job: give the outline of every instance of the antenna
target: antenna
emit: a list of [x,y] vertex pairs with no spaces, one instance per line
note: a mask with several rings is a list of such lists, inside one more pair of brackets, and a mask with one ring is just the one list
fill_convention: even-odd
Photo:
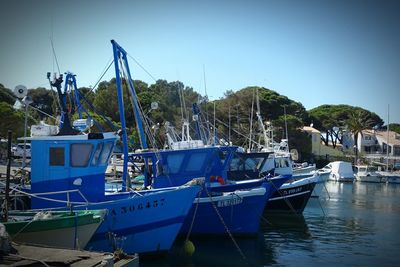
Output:
[[61,74],[60,69],[58,62],[57,56],[54,48],[53,40],[54,39],[50,38],[52,48],[53,56],[55,60],[57,66],[58,72],[58,74]]

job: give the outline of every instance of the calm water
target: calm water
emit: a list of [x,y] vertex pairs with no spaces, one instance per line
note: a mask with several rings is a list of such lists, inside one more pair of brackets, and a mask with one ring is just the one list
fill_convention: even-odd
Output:
[[191,239],[197,249],[192,257],[185,256],[182,250],[182,242],[178,241],[169,256],[161,259],[141,261],[141,266],[276,266],[335,266],[339,264],[345,266],[400,266],[400,185],[363,183],[345,184],[334,182],[327,182],[326,187],[328,194],[323,187],[316,189],[320,194],[320,199],[311,199],[302,216],[294,215],[266,215],[263,221],[259,235],[252,238],[235,238],[244,256],[242,256],[229,238],[201,238]]

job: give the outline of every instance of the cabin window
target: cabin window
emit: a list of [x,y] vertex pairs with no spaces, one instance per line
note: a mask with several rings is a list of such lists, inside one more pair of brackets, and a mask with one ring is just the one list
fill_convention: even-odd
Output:
[[255,159],[251,158],[247,158],[245,161],[245,170],[252,171],[257,171],[257,161],[256,163]]
[[185,171],[192,172],[200,171],[202,168],[206,159],[207,153],[193,153],[189,158],[189,160],[186,166]]
[[168,169],[170,174],[175,174],[179,172],[181,168],[182,163],[185,155],[182,153],[178,154],[171,154],[167,156],[167,161]]
[[50,147],[49,154],[49,165],[52,166],[64,166],[65,164],[64,148],[62,147]]
[[107,142],[103,144],[105,145],[104,146],[100,155],[99,160],[99,165],[104,165],[108,164],[108,160],[113,146],[113,142]]
[[287,159],[281,158],[276,158],[275,163],[275,168],[284,168],[289,167],[289,163]]
[[70,150],[70,158],[71,166],[74,167],[85,167],[88,165],[89,161],[93,148],[93,144],[78,143],[76,144],[71,144]]
[[244,168],[242,166],[243,164],[243,160],[240,158],[233,158],[230,163],[229,170],[232,171],[238,171]]
[[103,143],[99,143],[96,148],[95,153],[94,151],[94,155],[91,162],[91,165],[97,165],[100,157],[101,152],[103,147]]

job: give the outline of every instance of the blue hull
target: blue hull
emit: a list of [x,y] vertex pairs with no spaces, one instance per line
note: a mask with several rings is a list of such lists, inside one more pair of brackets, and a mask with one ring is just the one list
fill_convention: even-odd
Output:
[[104,201],[87,205],[74,206],[74,209],[107,209],[108,211],[104,221],[94,235],[86,248],[88,250],[113,252],[115,249],[120,248],[127,253],[152,253],[165,252],[169,250],[181,228],[185,218],[192,206],[193,200],[198,193],[201,187],[194,187],[170,188],[169,189],[144,191],[137,193],[119,193],[106,195]]
[[[236,235],[249,235],[257,233],[259,229],[260,218],[269,194],[264,187],[254,188],[255,189],[237,191],[223,194],[219,196],[205,197],[196,198],[192,208],[185,220],[180,233],[185,235],[189,232],[194,235],[203,234],[221,235],[229,232]],[[193,221],[193,225],[191,231],[190,230]]]
[[[185,235],[189,232],[194,235],[203,234],[219,235],[226,234],[228,230],[235,235],[252,235],[257,233],[259,229],[260,219],[264,209],[269,199],[280,187],[285,182],[292,177],[290,176],[281,176],[267,180],[263,179],[258,179],[243,181],[238,181],[234,184],[220,185],[212,186],[207,189],[208,193],[203,191],[202,197],[194,199],[193,206],[185,221],[180,233]],[[215,192],[226,192],[219,196],[215,196]],[[190,229],[193,221],[191,232]]]

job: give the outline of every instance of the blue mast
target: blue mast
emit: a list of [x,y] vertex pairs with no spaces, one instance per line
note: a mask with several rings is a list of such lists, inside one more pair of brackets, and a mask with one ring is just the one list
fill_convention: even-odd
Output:
[[110,40],[113,46],[114,61],[116,76],[116,80],[118,100],[119,110],[120,114],[121,128],[121,135],[123,146],[123,152],[124,158],[123,165],[122,182],[122,186],[123,190],[127,190],[126,186],[130,187],[130,181],[129,176],[127,180],[128,155],[128,148],[126,128],[125,115],[124,110],[123,95],[120,76],[119,65],[118,65],[120,53],[120,48],[114,40]]
[[[115,41],[111,40],[113,46],[114,58],[114,62],[116,74],[116,80],[118,99],[119,108],[122,131],[123,153],[124,154],[123,171],[122,177],[123,183],[123,190],[126,190],[126,186],[130,187],[130,180],[127,174],[128,160],[128,142],[127,138],[125,116],[123,99],[122,82],[120,77],[119,60],[121,58],[126,69],[127,78],[133,104],[135,120],[136,120],[137,128],[139,132],[141,146],[144,150],[148,148],[147,144],[142,120],[140,114],[140,110],[135,89],[131,77],[128,63],[127,58],[127,54],[125,50]],[[144,186],[147,186],[146,182]]]
[[[114,49],[115,53],[118,53],[118,57],[116,58],[114,53],[114,63],[116,66],[118,63],[118,59],[119,55],[122,55],[122,59],[125,67],[126,69],[128,82],[133,104],[135,120],[136,120],[137,128],[139,132],[140,141],[142,149],[146,149],[148,148],[147,144],[142,120],[140,114],[141,114],[137,98],[137,96],[131,76],[127,59],[127,55],[126,51],[113,40],[110,41],[112,42]],[[121,80],[117,78],[117,89],[118,87],[118,83],[121,88],[122,91],[121,83]],[[116,74],[119,75],[119,73]]]
[[66,75],[64,87],[64,94],[66,94],[68,86],[68,84],[72,84],[74,91],[73,98],[74,96],[75,105],[76,105],[80,120],[81,118],[82,120],[82,105],[81,105],[79,92],[77,88],[77,85],[75,75],[70,72],[67,72]]

